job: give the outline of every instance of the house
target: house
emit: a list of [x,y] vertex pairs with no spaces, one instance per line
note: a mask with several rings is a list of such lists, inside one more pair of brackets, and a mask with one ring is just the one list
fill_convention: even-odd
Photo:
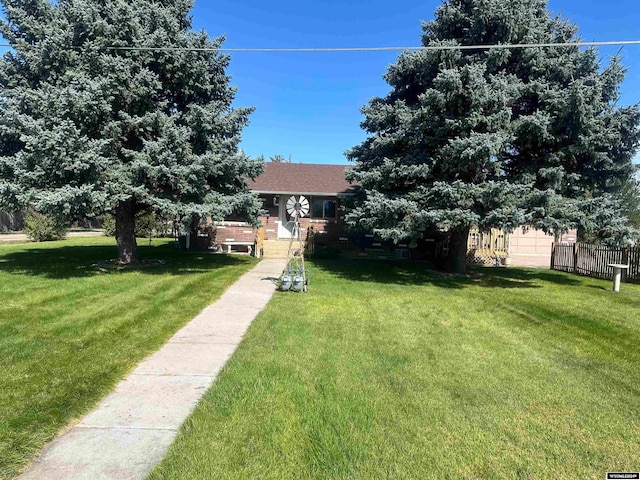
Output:
[[[552,247],[555,240],[554,236],[545,234],[543,231],[529,228],[516,228],[511,234],[498,229],[492,229],[487,232],[480,232],[476,229],[471,230],[468,242],[468,264],[489,265],[495,264],[497,259],[499,263],[525,267],[550,267]],[[563,234],[559,240],[561,244],[571,244],[576,242],[577,234],[576,230],[572,230],[567,233]]]
[[304,196],[309,202],[309,213],[300,220],[300,237],[304,240],[312,232],[317,245],[327,244],[339,241],[346,233],[342,203],[345,197],[353,196],[359,187],[345,180],[345,172],[350,167],[342,165],[278,163],[266,163],[264,173],[249,184],[251,190],[258,195],[265,213],[259,217],[263,230],[260,232],[247,223],[230,220],[216,223],[213,243],[227,251],[238,248],[251,249],[259,233],[265,238],[262,247],[265,256],[285,256],[292,237],[294,225],[286,208],[287,201],[292,197]]
[[[262,203],[265,214],[259,217],[263,228],[257,229],[245,222],[232,220],[215,223],[211,239],[212,243],[225,251],[239,250],[252,251],[258,243],[261,251],[256,253],[271,257],[286,256],[293,233],[293,224],[286,208],[287,201],[292,197],[304,196],[309,202],[309,214],[300,220],[300,237],[304,240],[313,236],[313,245],[318,246],[334,244],[377,256],[413,257],[430,261],[443,252],[442,236],[422,239],[420,252],[409,252],[408,245],[394,246],[376,239],[371,235],[353,235],[348,233],[344,221],[343,201],[357,192],[360,187],[345,180],[346,169],[351,168],[343,165],[276,163],[266,163],[263,175],[248,183],[252,191],[257,194]],[[468,246],[470,263],[491,264],[508,257],[513,265],[524,266],[549,266],[554,238],[539,231],[518,229],[510,234],[493,229],[489,232],[471,231]],[[562,237],[563,242],[574,243],[576,235],[575,230]]]

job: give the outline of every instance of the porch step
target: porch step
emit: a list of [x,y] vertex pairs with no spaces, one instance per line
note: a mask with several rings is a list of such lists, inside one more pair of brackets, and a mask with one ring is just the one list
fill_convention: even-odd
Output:
[[[288,240],[265,240],[263,244],[263,258],[287,258],[290,241]],[[292,248],[298,248],[298,242],[294,242]]]

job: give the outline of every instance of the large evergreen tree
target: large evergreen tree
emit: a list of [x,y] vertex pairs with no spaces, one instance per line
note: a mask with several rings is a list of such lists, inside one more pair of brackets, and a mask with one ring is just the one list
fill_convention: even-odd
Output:
[[636,243],[640,243],[640,166],[636,166],[638,170],[626,183],[622,188],[619,194],[620,200],[625,214],[628,219],[629,225],[636,230]]
[[136,215],[148,210],[183,218],[187,224],[193,218],[208,216],[219,219],[234,211],[254,219],[260,207],[245,181],[260,174],[263,163],[249,158],[238,149],[242,128],[247,124],[251,108],[231,108],[235,92],[225,71],[230,59],[218,51],[223,39],[210,39],[205,32],[193,32],[189,15],[194,0],[58,0],[0,0],[7,20],[0,23],[0,32],[13,48],[0,62],[0,207],[15,209],[26,205],[65,216],[111,212],[115,217],[120,262],[138,262],[134,230]]
[[[403,53],[384,76],[392,89],[386,97],[373,99],[363,110],[365,117],[362,126],[370,136],[346,154],[356,164],[349,176],[362,184],[367,198],[346,217],[352,225],[375,231],[386,239],[416,240],[428,230],[436,228],[450,231],[450,269],[464,272],[467,240],[470,227],[512,229],[526,223],[553,233],[581,225],[592,227],[596,219],[616,220],[615,203],[602,198],[622,187],[632,168],[631,158],[638,142],[638,107],[621,108],[617,104],[624,68],[616,57],[602,70],[596,50],[571,47],[426,50]],[[424,47],[577,42],[577,28],[548,12],[545,0],[448,0],[436,10],[434,21],[422,25]]]

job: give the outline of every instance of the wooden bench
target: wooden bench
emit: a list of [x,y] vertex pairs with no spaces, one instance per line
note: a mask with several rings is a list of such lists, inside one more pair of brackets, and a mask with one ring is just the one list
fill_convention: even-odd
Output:
[[225,241],[220,244],[224,247],[226,247],[226,253],[231,254],[232,252],[232,247],[237,246],[244,246],[248,247],[248,252],[251,256],[253,252],[254,242],[229,241]]

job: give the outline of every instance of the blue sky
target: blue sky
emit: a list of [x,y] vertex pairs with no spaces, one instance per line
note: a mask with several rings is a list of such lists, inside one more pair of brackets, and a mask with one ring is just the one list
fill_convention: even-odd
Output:
[[[228,73],[233,76],[232,84],[238,88],[235,106],[255,106],[256,110],[243,134],[242,148],[251,156],[291,155],[294,162],[315,163],[348,163],[343,152],[365,139],[359,125],[362,119],[359,109],[372,97],[385,95],[389,89],[382,76],[399,52],[342,52],[333,53],[234,53]],[[206,30],[211,36],[226,35],[225,48],[258,48],[415,46],[420,44],[420,20],[431,20],[439,1],[330,0],[265,2],[261,0],[196,0],[193,15],[194,28]],[[640,39],[640,6],[636,0],[620,0],[614,3],[592,0],[550,0],[548,7],[578,25],[583,39],[603,41]],[[629,69],[628,77],[622,88],[622,104],[640,103],[640,46],[628,46],[623,49],[624,63]],[[616,53],[620,47],[600,49],[603,58]]]
[[[233,53],[229,72],[233,77],[233,84],[239,88],[236,100],[237,106],[256,106],[250,126],[244,130],[242,148],[250,155],[291,155],[294,162],[315,163],[348,163],[342,153],[365,138],[359,126],[362,119],[359,109],[372,97],[385,95],[389,89],[382,76],[398,54],[388,52],[346,53]],[[431,20],[439,1],[418,2],[402,0],[392,2],[379,0],[353,1],[336,0],[267,2],[254,0],[196,0],[193,16],[195,29],[203,28],[212,36],[227,35],[225,46],[230,48],[273,47],[351,47],[414,46],[420,44],[420,20]],[[640,39],[640,6],[636,0],[621,0],[613,4],[600,0],[551,0],[548,8],[577,24],[584,39],[601,41]],[[623,51],[625,64],[630,70],[626,81],[622,88],[624,104],[640,103],[640,46],[628,46]],[[600,49],[603,57],[617,53],[619,47]]]

